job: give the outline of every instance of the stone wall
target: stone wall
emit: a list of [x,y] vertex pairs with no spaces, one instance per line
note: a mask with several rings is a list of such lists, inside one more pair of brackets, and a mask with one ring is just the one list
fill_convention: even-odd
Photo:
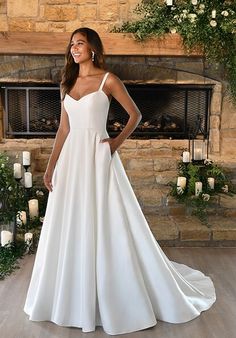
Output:
[[25,31],[48,32],[63,32],[72,31],[81,26],[87,26],[99,31],[99,32],[108,31],[116,25],[133,18],[135,16],[132,12],[139,1],[137,0],[16,0],[0,0],[0,31]]
[[[107,57],[107,69],[115,73],[124,81],[143,83],[182,84],[211,84],[213,87],[213,91],[210,116],[210,154],[217,157],[221,161],[226,161],[229,159],[236,159],[236,148],[234,144],[236,140],[236,107],[230,100],[227,93],[220,69],[216,69],[211,65],[207,64],[203,58],[197,57],[171,57],[117,56]],[[55,83],[59,84],[61,76],[61,70],[64,64],[64,56],[36,56],[30,55],[12,56],[0,55],[0,83],[12,82],[27,83],[25,82]],[[0,109],[0,141],[3,136],[2,129],[2,114]]]

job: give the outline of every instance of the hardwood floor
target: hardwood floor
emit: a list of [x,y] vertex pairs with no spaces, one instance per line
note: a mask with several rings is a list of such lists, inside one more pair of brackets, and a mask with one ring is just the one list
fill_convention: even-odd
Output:
[[[136,332],[130,334],[118,335],[115,337],[130,338],[232,338],[236,337],[236,248],[164,248],[165,252],[171,260],[189,265],[194,268],[200,270],[213,279],[216,288],[217,300],[211,309],[203,313],[197,318],[185,324],[170,324],[162,322],[158,322],[156,326],[152,328]],[[23,308],[34,260],[34,256],[26,256],[20,263],[20,269],[15,271],[11,276],[0,282],[0,338],[102,338],[109,337],[101,327],[97,327],[95,332],[89,333],[82,333],[81,329],[60,327],[50,322],[33,322],[28,320],[28,316],[24,313]]]

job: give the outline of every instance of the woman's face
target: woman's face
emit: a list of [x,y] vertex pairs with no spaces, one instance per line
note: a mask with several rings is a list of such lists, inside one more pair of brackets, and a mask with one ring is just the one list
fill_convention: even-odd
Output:
[[71,47],[70,51],[75,63],[82,63],[91,60],[91,49],[88,43],[86,36],[83,35],[79,33],[77,33],[73,35],[71,42]]

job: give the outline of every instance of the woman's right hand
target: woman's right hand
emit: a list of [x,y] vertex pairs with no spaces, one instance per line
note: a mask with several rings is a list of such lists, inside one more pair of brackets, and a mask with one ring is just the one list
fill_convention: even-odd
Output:
[[53,171],[49,170],[50,169],[46,169],[43,179],[44,180],[44,184],[49,191],[52,192],[53,188],[52,183],[52,179]]

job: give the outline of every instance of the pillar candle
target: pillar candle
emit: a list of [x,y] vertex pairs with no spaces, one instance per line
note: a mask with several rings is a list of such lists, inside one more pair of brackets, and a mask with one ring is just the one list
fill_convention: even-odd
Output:
[[30,156],[31,158],[30,154],[31,155],[29,151],[23,151],[23,165],[30,165]]
[[186,186],[186,180],[187,182],[186,177],[178,177],[177,180],[177,186],[181,187],[183,190]]
[[25,172],[24,176],[25,188],[31,188],[32,186],[32,174],[29,172]]
[[32,233],[28,232],[30,233],[25,233],[24,238],[26,243],[27,242],[33,242],[33,233]]
[[199,196],[199,195],[202,191],[202,182],[195,182],[195,196]]
[[172,6],[173,4],[173,0],[166,0],[167,7],[168,6]]
[[29,209],[30,218],[32,219],[36,217],[38,217],[39,213],[38,204],[38,200],[36,199],[32,199],[28,201]]
[[216,17],[216,10],[214,8],[212,11],[212,18],[215,19]]
[[21,164],[19,163],[14,163],[13,168],[14,174],[14,178],[19,179],[22,177],[21,170]]
[[213,191],[214,187],[214,178],[210,177],[208,179],[208,184],[211,190],[212,189]]
[[183,163],[189,163],[190,161],[190,152],[188,151],[184,151],[183,154]]
[[27,220],[27,216],[25,211],[18,211],[17,214],[17,224],[19,225],[26,224]]
[[9,231],[4,230],[2,231],[1,232],[1,245],[3,246],[13,241],[13,234]]

